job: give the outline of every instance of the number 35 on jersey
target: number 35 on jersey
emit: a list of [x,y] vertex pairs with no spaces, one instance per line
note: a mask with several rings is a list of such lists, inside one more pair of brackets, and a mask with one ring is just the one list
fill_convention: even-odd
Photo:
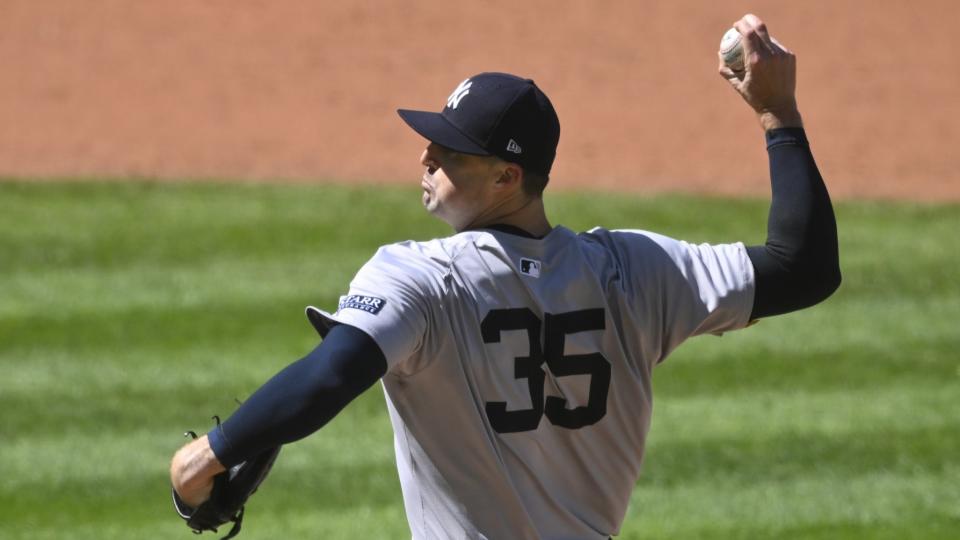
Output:
[[[529,356],[513,357],[515,379],[526,379],[532,405],[530,409],[508,410],[506,401],[489,401],[485,403],[485,411],[492,428],[499,433],[511,433],[536,430],[544,415],[554,425],[562,428],[577,429],[594,424],[605,416],[611,373],[610,362],[600,353],[564,355],[564,347],[567,334],[590,331],[603,331],[606,325],[603,308],[588,309],[556,314],[546,313],[542,322],[530,308],[492,309],[481,322],[481,331],[484,343],[500,343],[501,332],[515,330],[526,331],[529,344]],[[590,380],[587,405],[570,408],[566,399],[556,396],[544,396],[546,373],[542,367],[545,363],[554,378],[576,375],[588,375]],[[541,327],[545,342],[540,343]]]

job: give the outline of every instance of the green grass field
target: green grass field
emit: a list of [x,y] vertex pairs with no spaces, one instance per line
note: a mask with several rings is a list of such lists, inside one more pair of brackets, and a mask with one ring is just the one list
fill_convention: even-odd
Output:
[[[374,187],[119,183],[0,183],[0,539],[194,538],[172,512],[166,471],[186,429],[205,430],[213,413],[227,414],[266,378],[313,347],[318,339],[301,312],[306,303],[332,307],[359,266],[383,243],[447,234],[446,226],[422,212],[416,190]],[[815,309],[768,320],[743,332],[691,340],[656,371],[656,408],[645,464],[620,539],[954,539],[960,525],[960,206],[863,203],[838,205],[844,284],[836,295]],[[272,476],[250,504],[241,538],[409,538],[393,461],[392,437],[380,389],[375,387],[319,433],[285,449]],[[579,231],[596,225],[650,229],[695,241],[761,243],[765,232],[767,201],[558,193],[547,198],[552,219]]]

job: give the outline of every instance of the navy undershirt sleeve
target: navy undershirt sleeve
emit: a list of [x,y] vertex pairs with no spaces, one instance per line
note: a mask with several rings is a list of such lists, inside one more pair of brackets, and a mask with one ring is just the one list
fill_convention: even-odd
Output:
[[816,304],[831,295],[839,286],[841,281],[836,222],[830,199],[802,128],[781,128],[767,131],[766,138],[770,167],[772,199],[769,215],[766,245],[748,247],[747,251],[755,269],[756,289],[752,313],[752,319],[790,312]]
[[267,449],[306,437],[323,426],[351,401],[371,386],[386,373],[387,363],[382,351],[373,339],[363,331],[348,325],[337,325],[332,328],[320,345],[305,357],[289,365],[264,384],[225,421],[208,433],[210,446],[221,463],[228,468],[257,455]]

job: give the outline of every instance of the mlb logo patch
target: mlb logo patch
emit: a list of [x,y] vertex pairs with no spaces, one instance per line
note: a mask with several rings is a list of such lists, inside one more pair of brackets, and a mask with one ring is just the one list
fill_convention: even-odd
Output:
[[356,309],[367,312],[374,315],[378,314],[386,303],[384,299],[370,296],[356,295],[347,295],[341,296],[338,306],[338,311],[346,309]]
[[534,259],[520,258],[520,272],[525,275],[536,278],[540,277],[542,265],[540,261],[532,260]]

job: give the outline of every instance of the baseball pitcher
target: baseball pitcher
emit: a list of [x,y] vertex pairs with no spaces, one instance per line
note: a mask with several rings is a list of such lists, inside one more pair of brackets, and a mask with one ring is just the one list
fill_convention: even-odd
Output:
[[759,18],[749,14],[735,24],[743,39],[744,71],[735,73],[721,63],[720,73],[756,113],[766,138],[771,174],[772,197],[766,245],[696,245],[647,231],[597,228],[579,233],[549,222],[541,199],[556,153],[561,127],[550,100],[532,80],[501,73],[480,73],[458,84],[439,112],[399,110],[402,119],[429,142],[420,157],[423,206],[457,231],[452,236],[423,242],[409,241],[383,246],[359,271],[333,311],[307,307],[307,317],[324,339],[315,350],[268,381],[225,422],[178,451],[170,473],[179,504],[187,515],[210,499],[226,471],[319,429],[360,393],[380,380],[395,435],[396,462],[413,539],[605,539],[618,533],[639,472],[652,412],[652,370],[688,337],[741,329],[755,320],[804,308],[826,299],[840,284],[836,227],[830,200],[809,148],[795,100],[795,57],[772,38]]

